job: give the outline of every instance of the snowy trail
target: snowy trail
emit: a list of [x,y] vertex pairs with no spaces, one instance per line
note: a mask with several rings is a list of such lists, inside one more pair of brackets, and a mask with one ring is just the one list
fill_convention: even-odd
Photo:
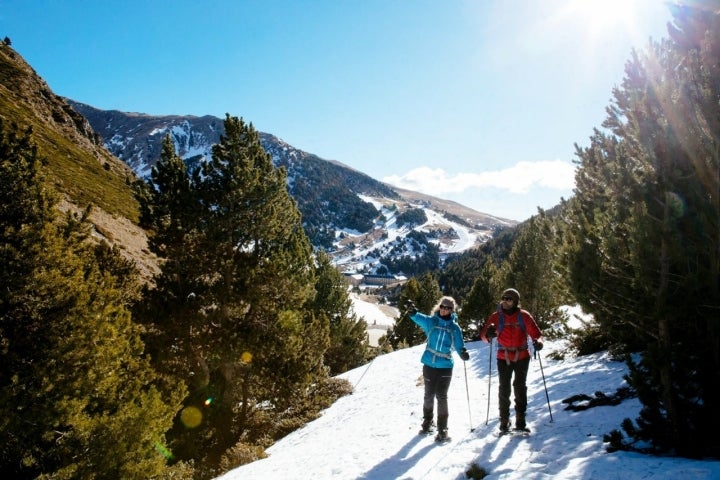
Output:
[[616,406],[595,407],[580,411],[567,411],[562,400],[577,394],[593,395],[598,390],[610,395],[625,384],[622,377],[627,371],[624,363],[613,361],[604,353],[557,361],[549,358],[547,353],[563,345],[547,342],[542,359],[553,418],[551,423],[539,362],[532,360],[528,377],[528,423],[533,432],[527,437],[509,436],[497,438],[497,371],[493,352],[489,423],[485,424],[488,405],[488,375],[489,345],[479,342],[467,343],[471,358],[467,363],[468,391],[465,385],[463,362],[457,359],[449,393],[450,411],[449,432],[453,439],[449,444],[437,445],[431,437],[417,435],[421,419],[423,390],[420,359],[423,345],[380,356],[371,363],[341,375],[356,386],[354,393],[340,399],[313,422],[287,436],[268,449],[269,457],[235,469],[222,476],[223,480],[269,479],[348,479],[383,480],[394,479],[431,480],[466,479],[465,473],[473,462],[488,472],[487,480],[537,480],[558,479],[637,480],[677,478],[700,480],[720,479],[720,462],[646,456],[627,452],[606,453],[602,437],[617,428],[624,418],[636,418],[641,407],[637,399],[629,399]]

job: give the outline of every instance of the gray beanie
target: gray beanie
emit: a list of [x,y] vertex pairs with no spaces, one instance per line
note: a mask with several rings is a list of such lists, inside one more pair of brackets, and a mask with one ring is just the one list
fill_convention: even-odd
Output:
[[509,296],[513,298],[514,300],[514,305],[518,305],[519,304],[520,296],[519,291],[513,288],[509,288],[505,290],[504,290],[502,294],[502,296]]

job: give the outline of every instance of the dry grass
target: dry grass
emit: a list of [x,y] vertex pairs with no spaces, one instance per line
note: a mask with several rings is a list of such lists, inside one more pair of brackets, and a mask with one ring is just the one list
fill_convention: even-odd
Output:
[[[126,257],[135,262],[143,281],[150,282],[153,276],[159,273],[158,258],[149,251],[147,234],[144,230],[126,218],[118,215],[110,214],[98,207],[91,209],[89,220],[93,224],[94,230],[93,235],[99,240],[104,240],[113,246],[117,246]],[[74,204],[64,201],[59,204],[59,209],[64,212],[71,211],[79,214],[80,210]]]

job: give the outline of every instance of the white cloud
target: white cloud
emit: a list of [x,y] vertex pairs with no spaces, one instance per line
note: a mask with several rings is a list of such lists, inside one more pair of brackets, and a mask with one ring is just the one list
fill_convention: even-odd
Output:
[[534,187],[556,190],[571,190],[574,186],[575,164],[559,160],[532,162],[522,161],[506,169],[476,173],[460,173],[452,174],[440,168],[435,169],[423,166],[413,169],[402,175],[393,175],[384,177],[383,181],[399,188],[423,192],[431,192],[435,195],[440,195],[448,193],[457,193],[476,188],[491,188],[505,190],[514,194],[527,194]]

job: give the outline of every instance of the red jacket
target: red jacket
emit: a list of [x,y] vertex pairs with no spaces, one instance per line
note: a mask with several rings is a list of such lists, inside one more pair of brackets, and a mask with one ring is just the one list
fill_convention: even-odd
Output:
[[[489,325],[494,325],[499,334],[497,338],[498,344],[497,359],[515,361],[522,359],[529,358],[530,354],[528,347],[528,335],[531,339],[531,342],[542,338],[542,334],[534,319],[530,313],[523,309],[517,309],[512,313],[503,312],[504,318],[503,330],[499,332],[499,312],[495,311],[490,315],[481,332],[481,338],[484,342],[490,343],[486,336],[486,331]],[[524,325],[525,325],[525,331],[524,333],[518,322],[518,313],[521,312]]]

